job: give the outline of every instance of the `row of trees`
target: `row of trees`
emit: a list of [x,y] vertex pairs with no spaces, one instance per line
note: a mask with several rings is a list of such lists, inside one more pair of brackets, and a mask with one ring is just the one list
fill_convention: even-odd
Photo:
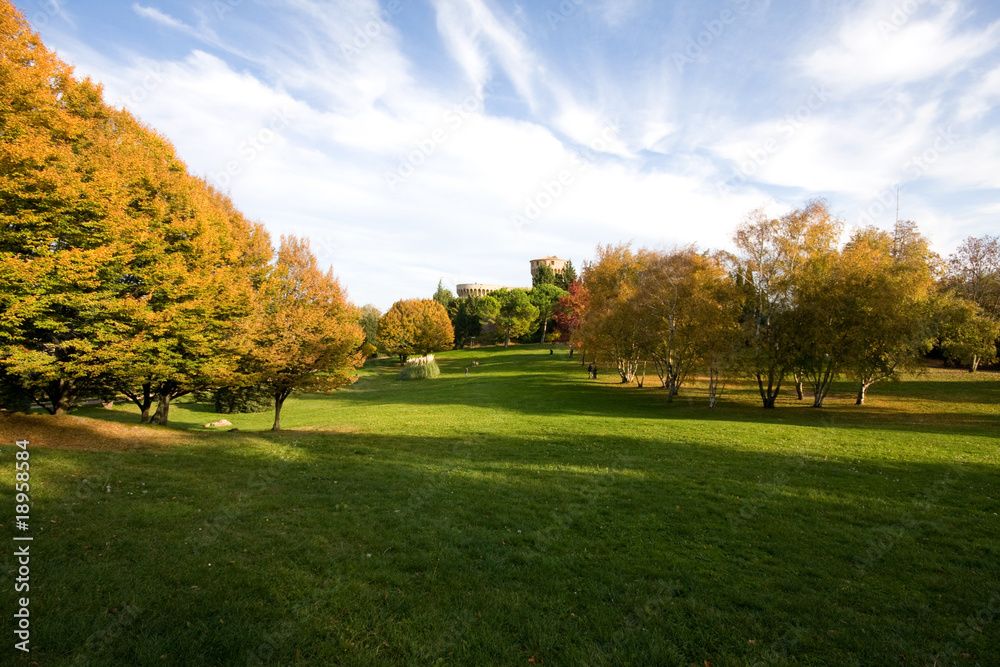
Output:
[[727,377],[746,377],[756,382],[764,408],[773,408],[783,385],[792,380],[801,399],[804,386],[811,390],[814,406],[821,407],[835,378],[848,377],[857,382],[857,404],[863,404],[869,386],[915,368],[926,353],[936,344],[947,358],[975,370],[980,363],[995,361],[1000,327],[1000,252],[996,238],[968,239],[946,263],[941,261],[911,222],[899,223],[892,235],[872,227],[855,230],[841,247],[843,225],[820,199],[778,218],[768,217],[762,209],[751,212],[739,226],[734,237],[735,252],[699,252],[691,246],[663,253],[624,245],[599,247],[595,261],[585,266],[582,279],[559,304],[559,322],[585,350],[615,365],[622,381],[642,383],[650,363],[671,399],[694,373],[708,377],[710,404],[714,405]]
[[227,197],[187,170],[167,141],[126,112],[104,104],[100,86],[73,78],[71,69],[48,51],[9,2],[0,1],[0,246],[0,398],[6,408],[36,403],[56,414],[65,413],[83,397],[125,395],[139,407],[142,421],[167,422],[171,400],[208,387],[266,385],[275,398],[275,429],[279,428],[281,404],[294,389],[332,389],[347,382],[362,359],[360,318],[331,272],[320,271],[306,241],[283,236],[276,255],[263,225],[247,220]]

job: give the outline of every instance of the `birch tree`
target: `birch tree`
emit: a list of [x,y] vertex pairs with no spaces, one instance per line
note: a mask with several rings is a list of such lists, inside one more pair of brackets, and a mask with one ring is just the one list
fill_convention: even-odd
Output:
[[737,251],[732,257],[734,278],[743,296],[742,332],[746,343],[742,361],[746,374],[756,381],[764,409],[774,408],[785,378],[796,366],[796,346],[793,313],[796,303],[797,282],[811,258],[831,252],[836,246],[840,232],[840,223],[832,215],[825,200],[812,200],[804,206],[778,218],[770,218],[761,208],[750,212],[738,226],[734,239]]
[[614,362],[622,383],[631,383],[634,379],[647,348],[649,315],[639,301],[641,274],[648,255],[645,251],[633,252],[628,244],[598,246],[596,262],[586,264],[583,273],[583,281],[587,288],[588,302],[578,333],[586,348],[595,352],[595,359],[609,358]]
[[[930,297],[933,280],[927,256],[922,252],[898,253],[896,240],[886,232],[870,227],[855,231],[843,251],[841,292],[846,300],[845,307],[851,315],[843,324],[840,335],[850,345],[845,371],[858,385],[856,404],[865,404],[868,389],[875,383],[897,378],[904,372],[917,370],[923,355],[929,350],[932,338],[929,319]],[[919,248],[921,244],[915,241],[910,247]]]

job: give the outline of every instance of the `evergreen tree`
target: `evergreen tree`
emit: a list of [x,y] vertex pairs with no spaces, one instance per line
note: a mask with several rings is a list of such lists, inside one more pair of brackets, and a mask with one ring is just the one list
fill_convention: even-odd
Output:
[[448,309],[452,304],[456,297],[448,289],[443,286],[443,280],[439,280],[437,288],[432,298],[434,300],[441,304],[444,308]]
[[562,272],[556,276],[555,284],[562,289],[568,292],[570,290],[570,286],[577,280],[577,274],[571,260],[567,260]]
[[540,285],[554,285],[556,282],[556,277],[552,268],[545,264],[541,264],[536,270],[532,277],[532,288],[537,287]]
[[378,308],[372,304],[367,304],[360,309],[360,313],[359,323],[363,331],[365,337],[364,342],[374,347],[377,346],[377,334],[378,324],[381,314]]
[[504,335],[504,348],[508,347],[512,337],[516,337],[528,333],[539,314],[538,308],[532,304],[526,291],[522,289],[510,289],[502,288],[481,299],[480,315],[483,320],[494,323]]
[[455,299],[449,311],[449,315],[451,319],[455,335],[455,347],[461,349],[470,343],[472,339],[480,336],[482,329],[479,308],[479,298],[472,296]]

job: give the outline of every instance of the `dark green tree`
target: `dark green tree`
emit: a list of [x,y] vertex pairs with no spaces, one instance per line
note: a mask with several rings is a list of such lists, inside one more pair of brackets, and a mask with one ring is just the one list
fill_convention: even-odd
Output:
[[552,268],[545,264],[541,264],[536,270],[532,278],[532,284],[533,288],[542,285],[554,285],[556,282],[556,277]]
[[441,304],[444,308],[448,309],[456,298],[447,288],[443,286],[443,280],[439,280],[439,283],[435,292],[431,298]]
[[527,292],[522,289],[510,289],[502,288],[481,299],[480,317],[485,321],[493,323],[504,336],[504,347],[507,348],[512,337],[520,336],[529,332],[539,313],[537,307],[531,303]]
[[555,284],[562,289],[568,292],[570,287],[577,278],[577,273],[573,265],[571,260],[567,260],[562,272],[556,276]]
[[541,325],[541,335],[540,342],[544,343],[550,320],[553,318],[555,307],[561,298],[568,295],[568,292],[553,284],[542,284],[533,288],[529,294],[529,301],[539,309],[539,321]]
[[372,304],[367,304],[360,309],[361,313],[359,323],[363,331],[365,338],[364,343],[375,346],[377,343],[377,332],[379,320],[382,314],[376,306]]
[[482,326],[480,316],[479,299],[473,296],[456,298],[449,309],[449,316],[452,322],[455,334],[455,347],[460,349],[470,343],[472,338],[481,336]]

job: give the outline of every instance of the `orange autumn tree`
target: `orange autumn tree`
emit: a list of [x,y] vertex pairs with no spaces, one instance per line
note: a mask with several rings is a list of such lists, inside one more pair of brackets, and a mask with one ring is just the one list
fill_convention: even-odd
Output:
[[249,323],[246,333],[250,350],[244,358],[244,372],[250,379],[271,388],[275,401],[275,417],[272,430],[280,430],[280,416],[283,403],[295,391],[328,392],[350,383],[356,378],[354,371],[365,361],[361,349],[365,333],[360,326],[358,309],[348,301],[331,269],[324,273],[319,268],[307,240],[283,235],[271,277],[262,286],[258,295],[259,309]]
[[260,224],[247,221],[228,198],[188,173],[169,142],[131,116],[102,102],[100,86],[73,78],[71,69],[48,51],[9,2],[0,0],[0,231],[0,375],[55,413],[65,413],[81,395],[122,392],[135,402],[147,422],[152,401],[159,400],[155,421],[165,424],[171,399],[191,391],[226,382],[243,351],[235,344],[234,329],[248,314],[272,253],[268,236]]
[[107,172],[90,158],[96,129],[108,121],[108,110],[100,100],[100,88],[87,80],[75,81],[71,69],[47,50],[9,1],[0,0],[0,267],[0,364],[4,376],[15,381],[17,389],[54,413],[66,413],[81,393],[94,388],[93,374],[76,363],[80,351],[88,348],[96,313],[123,285],[117,277],[130,254],[115,223],[119,202],[107,200],[102,193],[113,190],[106,179]]
[[454,329],[445,307],[433,299],[409,299],[395,302],[379,320],[377,332],[378,346],[387,353],[398,356],[402,365],[410,355],[426,355],[433,352],[451,347],[454,340]]

